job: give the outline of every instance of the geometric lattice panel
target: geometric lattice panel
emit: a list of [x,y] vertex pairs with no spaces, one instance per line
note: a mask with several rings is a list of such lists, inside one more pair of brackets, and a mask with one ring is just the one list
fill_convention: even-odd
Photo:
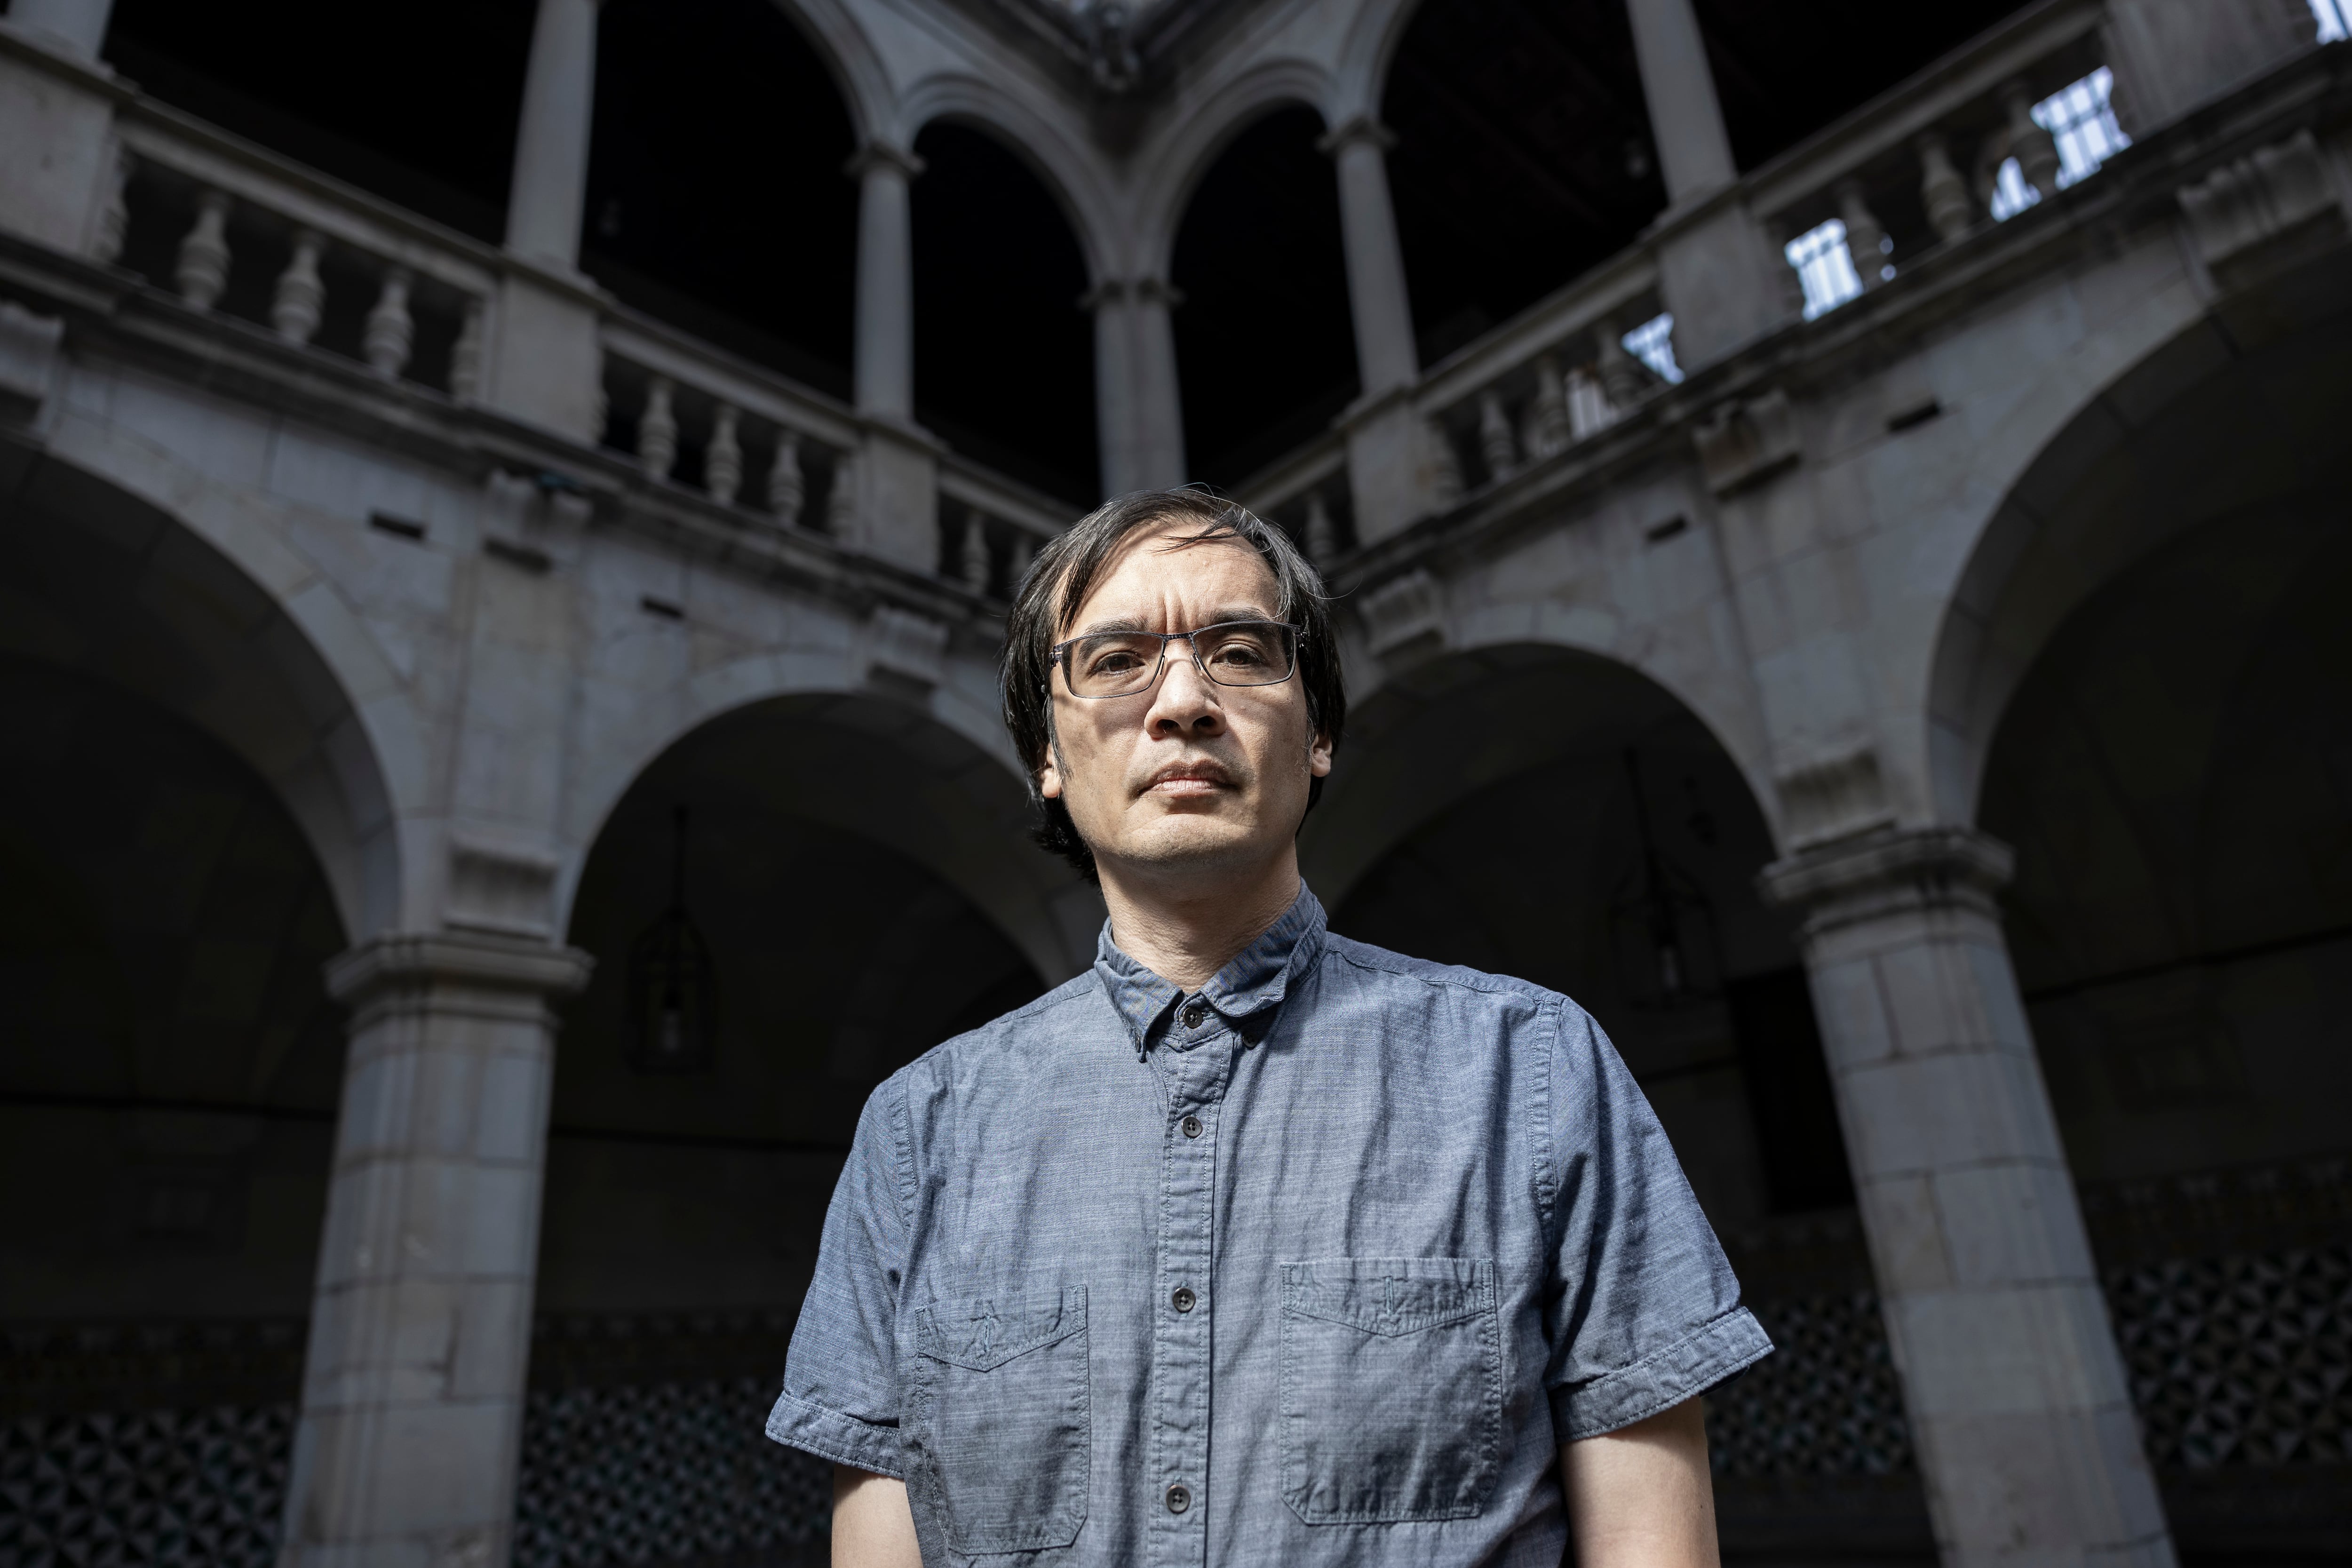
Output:
[[110,1568],[116,1564],[185,1564],[214,1568],[268,1568],[275,1556],[292,1425],[291,1407],[278,1406],[21,1417],[0,1425],[0,1568]]
[[1913,1462],[1899,1387],[1889,1354],[1875,1292],[1862,1290],[1751,1303],[1751,1308],[1775,1345],[1775,1352],[1731,1384],[1706,1396],[1711,1465],[1718,1475],[1754,1477],[1884,1475],[1909,1469]]
[[514,1561],[516,1568],[604,1568],[612,1564],[685,1563],[779,1564],[824,1561],[828,1548],[832,1483],[830,1464],[766,1439],[762,1431],[777,1386],[773,1378],[738,1378],[533,1392],[527,1408]]
[[2352,1458],[2352,1247],[2332,1247],[2156,1263],[2110,1271],[2104,1281],[2151,1462],[2165,1468],[2340,1462]]

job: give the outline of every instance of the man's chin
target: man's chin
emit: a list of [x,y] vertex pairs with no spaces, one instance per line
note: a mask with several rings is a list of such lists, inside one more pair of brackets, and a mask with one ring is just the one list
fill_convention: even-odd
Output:
[[1263,851],[1249,826],[1206,814],[1173,812],[1124,835],[1111,851],[1116,858],[1137,865],[1177,868],[1189,866],[1208,867],[1249,860]]

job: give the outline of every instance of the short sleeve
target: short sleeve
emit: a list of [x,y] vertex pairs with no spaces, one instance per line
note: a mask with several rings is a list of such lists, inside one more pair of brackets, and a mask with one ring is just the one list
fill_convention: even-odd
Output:
[[1651,1107],[1605,1035],[1580,1008],[1563,1001],[1553,1014],[1548,1104],[1552,1277],[1546,1293],[1547,1388],[1559,1441],[1597,1436],[1646,1418],[1702,1392],[1771,1352],[1771,1342],[1740,1301],[1738,1281]]
[[802,1307],[789,1350],[783,1388],[765,1425],[769,1437],[837,1463],[903,1479],[906,1472],[898,1432],[899,1393],[895,1346],[897,1300],[907,1255],[903,1168],[905,1155],[903,1082],[893,1078],[868,1098],[827,1212],[813,1279]]

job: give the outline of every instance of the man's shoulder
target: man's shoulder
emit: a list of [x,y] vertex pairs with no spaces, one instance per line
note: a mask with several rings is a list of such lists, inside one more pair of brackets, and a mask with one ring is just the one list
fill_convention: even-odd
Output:
[[1075,1008],[1098,994],[1101,984],[1091,967],[1035,998],[978,1026],[940,1042],[892,1076],[903,1079],[931,1076],[963,1066],[1034,1054],[1050,1047],[1057,1037],[1054,1026]]
[[1575,1003],[1565,995],[1519,978],[1415,958],[1330,932],[1325,939],[1323,963],[1339,966],[1342,973],[1376,987],[1391,987],[1408,996],[1417,988],[1451,993],[1468,1005],[1517,1013],[1581,1013]]

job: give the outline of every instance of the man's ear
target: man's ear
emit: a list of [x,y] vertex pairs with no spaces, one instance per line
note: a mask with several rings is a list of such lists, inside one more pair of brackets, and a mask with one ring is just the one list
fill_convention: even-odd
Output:
[[1335,749],[1327,733],[1318,730],[1311,740],[1308,753],[1309,775],[1318,778],[1328,776],[1331,771]]
[[1063,792],[1061,772],[1055,759],[1053,748],[1049,747],[1045,760],[1037,771],[1037,790],[1041,797],[1047,799],[1059,799]]

